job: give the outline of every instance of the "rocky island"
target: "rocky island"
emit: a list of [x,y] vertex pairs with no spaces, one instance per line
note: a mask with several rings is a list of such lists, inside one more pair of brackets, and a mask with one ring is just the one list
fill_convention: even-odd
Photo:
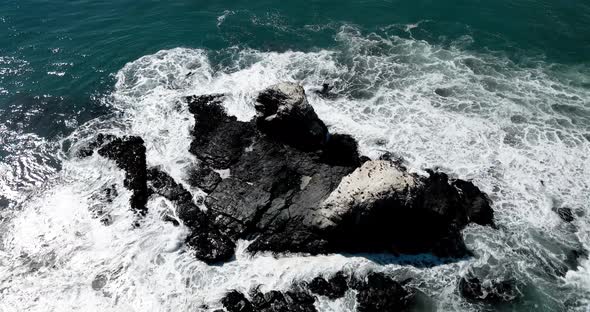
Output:
[[[494,227],[493,214],[489,198],[472,182],[450,178],[443,172],[430,169],[425,177],[408,171],[400,160],[385,154],[377,160],[360,155],[354,138],[346,134],[331,133],[308,102],[303,87],[293,83],[281,83],[261,91],[256,100],[256,117],[245,122],[227,114],[223,106],[224,94],[190,96],[185,99],[195,119],[192,142],[188,150],[200,160],[187,175],[191,186],[205,191],[205,209],[196,204],[190,191],[159,168],[147,168],[142,138],[136,137],[116,137],[101,134],[94,141],[77,153],[79,157],[91,156],[96,149],[101,156],[113,159],[126,173],[125,184],[133,193],[129,205],[140,215],[150,212],[145,207],[149,196],[162,196],[175,203],[177,219],[169,218],[171,222],[182,222],[190,231],[185,243],[194,250],[195,257],[209,264],[217,264],[232,260],[237,239],[250,240],[249,253],[272,252],[278,256],[288,253],[305,253],[311,255],[333,253],[356,253],[431,254],[443,260],[468,257],[471,253],[465,246],[461,232],[470,223]],[[230,290],[221,302],[228,311],[315,311],[314,296],[326,296],[332,299],[340,298],[350,289],[356,291],[358,311],[399,311],[411,307],[417,292],[389,276],[377,272],[361,277],[340,273],[328,280],[322,277],[293,285],[293,291],[262,293],[254,289],[249,296]]]

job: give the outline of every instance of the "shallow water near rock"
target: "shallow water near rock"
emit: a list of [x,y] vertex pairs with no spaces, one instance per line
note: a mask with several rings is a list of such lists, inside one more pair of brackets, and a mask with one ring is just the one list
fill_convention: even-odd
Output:
[[[590,302],[590,261],[586,260],[590,244],[590,107],[587,25],[588,6],[576,0],[577,10],[543,2],[484,5],[488,10],[448,3],[448,10],[464,12],[462,19],[422,2],[421,7],[374,1],[365,4],[319,2],[307,10],[288,5],[270,10],[263,4],[196,4],[179,1],[166,5],[95,2],[72,3],[7,2],[0,4],[0,212],[0,311],[154,311],[215,310],[228,290],[245,292],[259,285],[262,292],[288,290],[295,281],[307,281],[341,271],[363,274],[372,271],[386,272],[424,293],[438,311],[586,311]],[[410,171],[423,174],[426,168],[439,167],[453,177],[471,180],[492,198],[497,230],[472,224],[463,231],[466,244],[475,256],[448,263],[431,255],[349,254],[318,255],[292,254],[278,257],[263,253],[253,256],[246,251],[250,241],[238,241],[235,260],[214,266],[197,260],[184,242],[189,230],[161,219],[175,209],[173,203],[161,197],[147,201],[148,213],[140,219],[129,208],[130,191],[123,186],[126,174],[111,161],[96,154],[80,160],[74,153],[98,133],[139,136],[145,141],[147,166],[158,166],[193,194],[195,203],[203,206],[203,191],[190,186],[187,174],[197,161],[189,151],[194,120],[183,99],[192,95],[224,93],[226,111],[244,121],[254,117],[257,92],[282,81],[298,82],[304,86],[309,102],[331,131],[349,134],[358,140],[361,153],[376,159],[386,151],[402,157]],[[493,304],[465,298],[458,289],[461,277],[474,273],[481,281],[515,281],[517,299]],[[335,300],[320,298],[314,304],[319,311],[355,311],[355,291]],[[545,36],[516,33],[519,25],[530,25],[543,7],[552,13],[544,24]],[[526,11],[501,29],[501,21],[476,14],[503,16]],[[564,207],[570,208],[566,223],[554,210]],[[325,82],[331,84],[330,97],[317,92]],[[99,194],[110,188],[117,189],[107,202]],[[127,14],[141,16],[143,24],[126,19]],[[62,12],[62,19],[44,12]],[[108,222],[96,216],[97,207]]]

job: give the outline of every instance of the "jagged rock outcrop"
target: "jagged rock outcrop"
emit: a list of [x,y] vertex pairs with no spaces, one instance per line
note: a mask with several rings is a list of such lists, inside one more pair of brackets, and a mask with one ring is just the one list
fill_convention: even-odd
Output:
[[251,295],[251,300],[247,299],[242,293],[235,291],[231,291],[222,299],[222,303],[228,312],[315,312],[317,311],[314,305],[315,298],[305,291],[299,290],[293,290],[282,292],[275,290],[263,293],[258,290],[254,290]]
[[[245,123],[227,115],[222,105],[223,95],[194,96],[187,98],[190,112],[195,115],[194,138],[189,149],[201,160],[189,173],[188,182],[208,193],[205,201],[208,211],[203,211],[192,202],[192,194],[165,173],[156,168],[146,169],[144,141],[138,137],[117,138],[101,134],[77,155],[81,157],[91,155],[97,147],[99,155],[112,159],[126,172],[125,186],[132,190],[131,207],[144,213],[149,195],[156,194],[175,202],[178,218],[192,231],[186,242],[194,248],[198,258],[209,263],[231,259],[237,239],[253,239],[247,251],[298,252],[312,253],[355,252],[431,253],[445,257],[461,257],[469,254],[464,244],[460,231],[471,222],[483,225],[493,225],[493,213],[487,196],[470,182],[448,178],[444,173],[432,171],[425,177],[407,172],[398,159],[369,160],[359,155],[356,141],[347,134],[330,134],[308,103],[300,86],[285,83],[271,87],[258,95],[257,117]],[[229,174],[223,179],[218,170],[226,170]]]
[[293,285],[290,290],[282,292],[276,290],[265,293],[260,292],[257,288],[251,291],[249,298],[235,290],[228,292],[221,301],[225,309],[229,312],[280,312],[284,311],[307,312],[316,311],[314,304],[317,298],[311,294],[325,296],[332,300],[344,296],[345,292],[351,288],[356,291],[357,311],[366,312],[407,311],[416,306],[416,290],[396,281],[384,273],[372,272],[360,278],[347,277],[344,273],[340,272],[327,281],[321,277],[314,278],[310,283]]
[[[215,217],[213,222],[222,233],[233,240],[243,238],[255,240],[247,249],[252,252],[262,251],[323,253],[338,252],[373,252],[416,253],[429,252],[446,257],[461,257],[468,254],[460,232],[470,222],[493,226],[493,213],[486,195],[470,182],[452,179],[443,173],[430,171],[430,177],[421,177],[410,173],[396,161],[385,160],[369,161],[358,153],[356,140],[347,135],[330,133],[309,104],[301,87],[293,84],[283,83],[262,91],[257,99],[257,118],[246,123],[226,114],[222,105],[223,95],[194,96],[187,98],[190,110],[195,116],[194,140],[189,149],[203,162],[192,175],[194,181],[213,180],[205,190],[208,194],[205,203]],[[213,169],[229,170],[229,177],[221,180],[217,177],[203,179],[212,174]]]
[[193,201],[191,193],[186,190],[181,184],[176,183],[172,177],[157,168],[150,168],[148,171],[149,188],[151,193],[159,195],[171,201],[175,204],[178,218],[191,230],[191,234],[185,239],[189,246],[194,247],[195,254],[197,258],[207,263],[216,263],[229,260],[234,254],[235,245],[233,241],[226,236],[222,234],[212,221],[213,217],[210,213],[202,211]]
[[297,84],[291,83],[279,83],[264,90],[258,95],[255,108],[257,112],[256,117],[256,124],[261,131],[278,140],[294,146],[300,149],[311,151],[321,148],[328,140],[328,130],[323,121],[319,119],[313,108],[308,102],[303,87]]
[[139,137],[133,136],[128,137],[115,138],[98,149],[98,154],[104,157],[114,160],[119,168],[123,169],[125,172],[124,186],[133,192],[130,199],[130,204],[132,208],[142,214],[145,214],[147,210],[146,206],[148,198],[147,181],[146,149],[144,145],[144,141]]

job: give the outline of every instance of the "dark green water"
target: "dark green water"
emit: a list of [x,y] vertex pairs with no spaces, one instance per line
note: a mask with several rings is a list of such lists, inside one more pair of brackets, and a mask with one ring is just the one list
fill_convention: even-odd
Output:
[[[342,25],[356,25],[366,34],[374,32],[380,35],[408,37],[426,41],[433,45],[452,46],[467,50],[504,55],[525,66],[535,66],[536,61],[573,66],[580,66],[586,70],[590,60],[590,2],[578,0],[556,1],[547,0],[447,1],[420,0],[416,1],[309,1],[305,2],[243,1],[25,1],[4,0],[0,5],[0,100],[4,102],[17,93],[85,98],[109,88],[112,83],[110,76],[128,62],[163,49],[178,47],[204,48],[213,51],[234,46],[270,51],[297,50],[308,51],[337,46],[334,37]],[[419,23],[411,32],[405,31],[407,26]],[[218,20],[227,11],[224,21]]]

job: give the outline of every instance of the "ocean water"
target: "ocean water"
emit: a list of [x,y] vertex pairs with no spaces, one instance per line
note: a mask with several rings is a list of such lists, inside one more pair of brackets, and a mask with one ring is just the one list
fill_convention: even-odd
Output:
[[[292,282],[344,270],[355,272],[382,270],[413,279],[412,284],[429,296],[436,311],[590,311],[590,261],[581,258],[578,268],[568,268],[573,251],[590,251],[590,2],[577,0],[419,1],[315,1],[303,2],[245,1],[31,1],[0,1],[0,311],[205,311],[219,307],[219,299],[230,289],[248,290],[259,285],[265,290],[287,288]],[[256,92],[279,81],[296,81],[306,88],[310,102],[332,131],[353,134],[363,153],[375,158],[387,150],[404,157],[412,171],[439,166],[453,176],[471,180],[492,197],[498,230],[473,225],[464,230],[465,241],[475,257],[442,265],[426,255],[411,257],[345,255],[305,256],[249,255],[243,251],[248,242],[240,242],[235,261],[212,267],[196,260],[182,243],[188,230],[162,221],[159,215],[175,207],[159,197],[148,202],[150,212],[138,227],[132,227],[134,217],[128,208],[129,192],[122,187],[123,173],[112,162],[97,156],[79,160],[71,155],[98,132],[142,136],[146,143],[148,165],[157,165],[183,183],[187,168],[197,160],[188,152],[193,119],[179,99],[188,95],[227,92],[226,110],[243,120],[251,119]],[[491,306],[465,301],[456,290],[457,280],[471,270],[484,277],[518,281],[519,299],[509,304]],[[351,291],[342,300],[318,301],[319,311],[354,311],[354,295]],[[95,196],[105,185],[116,185],[120,195],[107,205]],[[310,92],[327,81],[339,96],[328,100]],[[577,219],[565,224],[552,209],[569,206]],[[91,214],[97,207],[109,213],[113,224],[105,226]],[[197,201],[202,194],[199,189],[191,189]]]

